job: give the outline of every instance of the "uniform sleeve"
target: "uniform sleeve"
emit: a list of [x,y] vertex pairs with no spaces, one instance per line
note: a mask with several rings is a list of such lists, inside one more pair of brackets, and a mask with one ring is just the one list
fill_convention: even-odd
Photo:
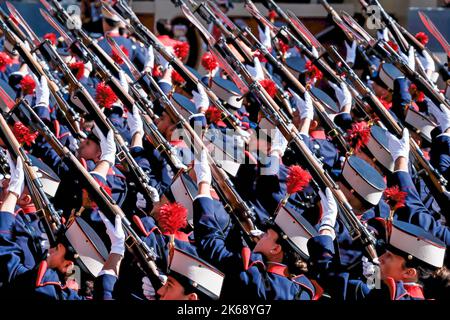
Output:
[[433,166],[450,182],[450,136],[445,134],[441,134],[434,139],[431,145],[430,160]]
[[207,197],[200,197],[194,200],[194,228],[195,240],[198,246],[198,250],[201,257],[214,265],[226,273],[234,273],[242,271],[242,258],[239,254],[228,250],[225,244],[225,237],[215,218],[213,200]]
[[408,222],[421,227],[434,235],[448,245],[450,244],[450,231],[448,227],[435,220],[434,218],[422,202],[409,173],[401,171],[396,171],[388,181],[388,186],[398,185],[401,190],[408,193],[407,194],[405,202],[405,207],[397,210],[396,213],[398,219],[407,221]]
[[368,296],[371,290],[366,283],[360,280],[354,280],[349,278],[349,273],[345,272],[339,272],[340,266],[336,264],[334,245],[331,237],[322,235],[310,238],[307,244],[310,255],[309,266],[309,270],[311,274],[325,290],[334,300],[361,300]]

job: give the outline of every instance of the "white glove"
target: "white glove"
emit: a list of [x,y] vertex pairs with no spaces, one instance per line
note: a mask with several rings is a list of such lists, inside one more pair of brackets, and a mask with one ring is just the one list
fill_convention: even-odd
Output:
[[122,227],[122,221],[120,216],[118,215],[115,216],[115,223],[114,227],[111,223],[104,215],[100,210],[99,214],[106,227],[107,231],[106,232],[110,239],[111,243],[111,247],[110,254],[114,253],[119,255],[124,256],[125,250],[125,234]]
[[271,134],[271,147],[270,152],[271,156],[274,152],[278,152],[280,156],[283,156],[288,144],[288,142],[277,128],[274,128],[275,132],[273,136]]
[[9,185],[7,190],[17,195],[19,199],[22,194],[24,189],[25,183],[24,172],[23,167],[23,163],[20,157],[18,158],[17,159],[17,163],[14,163],[9,153],[7,153],[7,160],[10,167],[10,178]]
[[319,195],[321,199],[320,203],[322,208],[322,217],[319,230],[327,230],[331,231],[334,236],[332,236],[333,240],[335,238],[334,227],[335,226],[338,212],[338,207],[331,190],[327,187],[324,194],[322,190],[319,190]]
[[375,264],[369,261],[367,257],[363,256],[362,259],[363,273],[364,277],[368,278],[372,278],[375,274],[376,271]]
[[201,151],[200,159],[195,158],[194,163],[194,170],[196,174],[197,180],[197,185],[199,185],[201,181],[202,182],[207,182],[205,183],[211,184],[212,177],[211,176],[211,172],[208,161],[207,157],[207,153],[206,149]]
[[253,229],[255,230],[250,230],[250,232],[249,232],[251,236],[258,237],[259,237],[265,234],[266,233],[258,229]]
[[112,165],[110,166],[114,165],[115,161],[116,147],[114,139],[114,135],[112,131],[110,130],[107,135],[107,137],[106,138],[100,130],[99,130],[97,126],[94,126],[93,130],[95,130],[95,133],[100,140],[101,156],[100,160],[104,160],[109,162]]
[[440,106],[441,111],[433,104],[435,103],[431,103],[428,110],[433,115],[440,126],[442,131],[443,132],[450,128],[450,110],[442,104]]
[[386,133],[388,140],[388,148],[391,154],[394,161],[395,162],[398,157],[402,156],[406,158],[406,160],[409,160],[409,153],[410,147],[409,136],[409,132],[407,128],[403,128],[403,134],[401,139],[399,139],[395,136],[386,131]]
[[389,41],[389,32],[388,28],[384,28],[380,31],[379,29],[377,32],[377,39],[379,40],[383,40],[387,42]]
[[128,125],[130,129],[131,136],[134,136],[136,133],[140,133],[141,135],[145,135],[144,134],[143,124],[141,116],[137,107],[133,105],[132,110],[133,111],[128,113]]
[[430,70],[433,72],[435,72],[435,63],[433,59],[430,55],[426,50],[423,50],[422,54],[420,54],[419,53],[418,58],[423,67],[426,71]]
[[354,40],[351,45],[351,47],[345,40],[346,54],[346,62],[349,63],[354,64],[356,59],[356,56],[357,42]]
[[[156,292],[149,278],[145,276],[145,277],[142,278],[142,287],[144,296],[148,299],[146,300],[155,300]],[[160,274],[159,277],[159,278],[164,286],[167,281],[167,276]]]
[[204,88],[202,84],[198,83],[197,84],[197,91],[193,91],[193,97],[194,103],[197,109],[197,111],[203,110],[207,110],[209,106],[209,99]]
[[267,26],[265,26],[264,33],[258,24],[259,39],[262,44],[269,50],[271,49],[272,45],[271,41],[271,37],[270,28]]
[[263,80],[264,78],[264,74],[263,69],[258,57],[254,57],[254,67],[252,67],[249,65],[246,66],[251,76],[257,81]]
[[147,60],[145,66],[145,68],[151,71],[152,69],[153,71],[154,63],[154,55],[153,46],[151,46],[148,48],[147,55]]
[[352,97],[350,92],[345,82],[341,82],[339,86],[333,83],[334,82],[329,82],[329,84],[334,90],[336,94],[336,98],[337,98],[341,108],[348,104],[351,104],[352,100]]
[[127,77],[124,71],[122,70],[120,70],[119,73],[119,81],[121,86],[124,90],[124,91],[128,93],[129,89],[129,85],[127,79]]
[[39,82],[37,78],[33,73],[33,77],[36,83],[35,94],[36,92],[36,106],[43,106],[47,107],[49,104],[49,100],[50,94],[46,77],[45,76],[41,76],[41,80]]
[[415,70],[415,54],[414,47],[412,46],[410,46],[408,52],[408,65],[411,70]]
[[147,202],[144,197],[142,193],[138,192],[137,194],[136,207],[140,209],[145,210],[147,205]]
[[314,108],[313,106],[311,97],[308,91],[305,92],[305,100],[304,100],[295,92],[289,88],[289,90],[293,96],[294,101],[295,105],[299,110],[300,118],[303,119],[307,118],[308,119],[313,120],[314,112]]

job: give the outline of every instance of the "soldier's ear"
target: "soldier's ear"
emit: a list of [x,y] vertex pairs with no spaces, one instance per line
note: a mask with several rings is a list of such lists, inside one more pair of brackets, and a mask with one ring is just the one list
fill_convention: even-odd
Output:
[[315,130],[318,126],[319,124],[317,120],[312,120],[310,124],[310,130]]
[[188,296],[188,300],[199,300],[198,295],[195,293],[190,293]]
[[405,268],[404,274],[405,278],[411,279],[415,279],[416,278],[418,274],[417,269],[413,268],[407,268],[406,270]]

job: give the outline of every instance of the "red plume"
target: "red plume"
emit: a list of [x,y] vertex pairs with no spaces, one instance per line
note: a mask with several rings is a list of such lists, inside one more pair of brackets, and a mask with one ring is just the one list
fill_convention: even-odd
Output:
[[51,45],[56,45],[57,41],[57,38],[55,33],[48,33],[44,35],[43,38],[44,39],[46,40],[47,39],[53,44]]
[[260,80],[259,82],[262,86],[272,98],[274,98],[277,92],[276,84],[271,80],[269,79],[262,79],[264,80]]
[[97,85],[95,99],[101,108],[102,107],[109,109],[114,103],[118,101],[118,98],[111,88],[111,87],[107,85],[103,82],[102,82]]
[[308,171],[297,165],[292,165],[294,166],[289,167],[289,170],[286,181],[287,189],[288,194],[292,194],[303,190],[310,182],[312,178],[312,177]]
[[279,48],[279,49],[283,56],[284,54],[285,56],[285,54],[289,49],[289,45],[284,43],[281,39],[278,40]]
[[258,57],[259,61],[262,63],[266,62],[268,61],[262,53],[258,50],[256,52],[255,50],[254,57]]
[[220,110],[217,108],[213,106],[210,106],[205,113],[206,118],[208,119],[209,123],[216,123],[221,120],[222,115]]
[[272,21],[276,19],[277,18],[277,14],[275,10],[269,10],[268,15],[269,20]]
[[[123,59],[122,58],[116,50],[117,49],[113,48],[112,53],[112,58],[116,63],[120,65],[124,63]],[[129,57],[129,52],[125,46],[121,45],[120,48],[124,54],[128,57]]]
[[182,228],[186,227],[187,223],[187,210],[184,206],[177,202],[172,203],[167,203],[161,206],[161,207],[155,218],[159,227],[164,234],[173,234]]
[[363,146],[367,144],[370,138],[370,128],[367,124],[366,122],[362,121],[361,122],[355,123],[351,126],[353,127],[347,131],[347,138],[346,138],[348,142],[353,149],[358,150]]
[[77,62],[75,62],[70,64],[69,67],[73,73],[75,73],[76,78],[79,80],[83,77],[84,73],[85,67],[84,63],[81,61]]
[[26,95],[33,94],[36,84],[32,76],[28,75],[25,75],[20,82],[20,84],[23,94]]
[[400,51],[399,50],[399,46],[394,42],[390,40],[386,43],[396,52]]
[[429,37],[423,32],[418,32],[415,36],[415,37],[421,44],[425,46],[428,42],[429,41]]
[[219,65],[216,59],[210,52],[206,52],[203,56],[201,62],[202,66],[208,71],[211,72]]
[[310,78],[313,79],[315,78],[317,81],[323,78],[323,73],[309,60],[308,60],[305,65],[305,67],[308,73]]
[[417,86],[413,83],[412,83],[409,88],[411,95],[413,95],[415,101],[418,102],[423,102],[425,99],[425,94],[421,91],[418,90]]
[[384,194],[386,201],[393,210],[396,210],[405,206],[405,200],[408,193],[400,190],[399,186],[396,186],[398,185],[388,188],[384,191]]
[[4,52],[0,52],[0,72],[5,72],[6,69],[8,65],[12,64],[12,60],[8,54]]
[[184,83],[185,83],[185,81],[183,77],[176,71],[172,71],[172,79],[174,83],[175,81],[175,83],[180,85]]
[[31,146],[34,142],[38,135],[38,132],[34,133],[31,132],[29,128],[25,126],[22,122],[16,122],[14,125],[13,129],[13,133],[17,140],[20,144],[25,144],[29,146]]
[[174,47],[174,53],[179,59],[183,59],[187,57],[189,53],[190,47],[188,43],[186,42],[178,42]]
[[153,68],[152,72],[152,76],[158,78],[162,76],[162,73],[160,68],[158,67],[160,66],[155,65]]

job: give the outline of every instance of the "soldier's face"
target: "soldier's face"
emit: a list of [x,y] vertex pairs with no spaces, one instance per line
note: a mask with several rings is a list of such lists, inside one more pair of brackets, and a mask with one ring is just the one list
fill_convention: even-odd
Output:
[[58,245],[54,247],[49,249],[49,251],[47,259],[47,263],[49,268],[54,269],[58,271],[62,274],[68,274],[73,269],[74,265],[73,261],[67,260],[64,258],[66,253],[66,249],[63,244],[58,244]]
[[101,150],[98,144],[93,141],[90,139],[84,139],[80,144],[78,151],[78,157],[83,158],[87,160],[97,160],[101,155]]
[[260,253],[267,257],[269,257],[275,255],[281,251],[281,245],[277,244],[278,238],[278,233],[271,229],[268,229],[267,231],[260,239],[257,243],[253,251],[256,253]]
[[383,255],[379,257],[380,267],[380,271],[381,279],[383,280],[389,277],[394,279],[395,281],[399,281],[412,280],[411,277],[416,274],[413,272],[414,268],[405,268],[405,260],[404,258],[389,251],[386,251]]
[[160,300],[198,300],[198,298],[197,294],[193,293],[187,294],[186,296],[184,287],[174,278],[172,276],[168,276],[168,279],[164,286],[161,287],[156,293],[160,296]]
[[160,118],[159,118],[155,121],[158,129],[166,139],[170,141],[172,137],[172,134],[176,128],[176,125],[172,120],[169,115],[165,112],[163,112]]

